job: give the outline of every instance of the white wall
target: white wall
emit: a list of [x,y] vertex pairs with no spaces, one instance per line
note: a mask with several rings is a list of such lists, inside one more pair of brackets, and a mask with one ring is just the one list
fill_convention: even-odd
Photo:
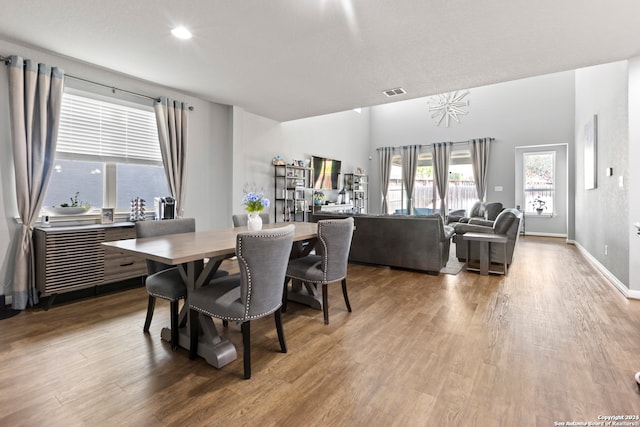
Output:
[[[490,137],[495,138],[490,157],[487,200],[501,202],[506,206],[515,206],[515,169],[514,164],[515,148],[521,146],[556,144],[567,144],[571,156],[574,139],[574,73],[570,71],[470,89],[468,115],[461,116],[460,123],[453,122],[448,129],[441,124],[438,128],[428,112],[428,97],[371,107],[372,135],[372,149],[384,146],[398,146],[410,144],[424,144],[448,141],[465,141],[473,138]],[[528,231],[555,232],[547,229],[544,222],[531,225]],[[379,194],[379,180],[377,175],[372,181],[372,194]],[[572,164],[569,163],[569,177],[573,177]],[[568,216],[572,215],[573,203],[569,204]],[[568,185],[571,194],[573,182],[570,178]],[[495,190],[496,186],[503,187],[502,193]],[[375,201],[379,209],[379,200]]]
[[[628,214],[627,222],[621,228],[622,233],[629,235],[629,249],[628,253],[629,273],[629,288],[636,291],[640,291],[640,237],[636,233],[636,229],[632,224],[640,222],[640,191],[637,190],[637,186],[640,181],[640,167],[628,167],[628,175],[627,187],[636,186],[632,191],[629,191]],[[635,160],[640,160],[640,57],[634,57],[628,61],[628,104],[629,132],[628,155],[631,165],[635,164]]]
[[[137,79],[64,57],[37,50],[0,39],[0,54],[7,56],[14,54],[62,68],[69,74],[123,89],[156,97],[162,95],[187,102],[195,108],[190,114],[189,135],[190,139],[187,162],[188,173],[185,206],[185,216],[196,217],[198,229],[210,229],[227,225],[231,210],[228,190],[231,185],[231,162],[232,158],[231,133],[231,107],[213,103],[196,98],[159,85]],[[13,247],[17,226],[16,220],[17,212],[9,123],[7,70],[0,70],[0,203],[3,207],[0,211],[0,294],[10,294],[10,282],[12,278]],[[83,87],[98,91],[99,87],[91,85]],[[140,102],[140,98],[131,98],[123,96],[127,99]],[[79,84],[69,79],[69,84]]]
[[[274,156],[281,155],[288,163],[292,160],[306,160],[315,155],[341,160],[343,173],[353,172],[357,166],[369,170],[369,109],[363,109],[361,113],[348,111],[281,123],[250,113],[238,107],[233,108],[233,174],[232,209],[235,214],[243,211],[241,200],[243,195],[242,190],[246,183],[255,183],[264,189],[266,195],[273,201],[274,195],[274,172],[271,161]],[[269,208],[269,214],[274,221],[274,208]]]
[[[575,200],[576,204],[575,221],[575,241],[587,251],[604,267],[627,287],[629,283],[629,187],[634,181],[629,181],[629,83],[629,74],[627,60],[576,70],[576,97],[575,128],[576,142],[575,147],[576,177]],[[597,189],[584,190],[584,126],[595,113],[597,117]],[[613,176],[606,176],[605,171],[610,166],[613,170]],[[605,245],[608,249],[605,255]]]

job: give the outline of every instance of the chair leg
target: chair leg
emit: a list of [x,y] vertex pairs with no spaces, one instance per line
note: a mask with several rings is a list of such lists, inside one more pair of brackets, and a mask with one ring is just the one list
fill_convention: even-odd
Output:
[[250,321],[246,321],[241,324],[241,330],[243,338],[243,349],[244,371],[244,379],[250,379],[251,375],[251,368],[250,345]]
[[322,300],[324,319],[324,324],[328,325],[329,323],[329,314],[328,293],[327,284],[323,282],[322,287]]
[[348,312],[352,312],[352,311],[348,297],[347,288],[347,284],[346,279],[345,277],[342,281],[342,289],[345,302]]
[[282,304],[281,308],[281,312],[286,312],[288,296],[288,284],[291,278],[285,277],[283,292]]
[[282,322],[281,317],[281,310],[279,309],[274,312],[276,327],[276,328],[281,349],[282,353],[287,353],[287,347],[284,334]]
[[148,300],[148,304],[146,318],[145,323],[143,329],[144,332],[148,334],[149,330],[154,311],[156,298],[154,296],[150,295],[149,294]]
[[172,350],[176,350],[179,345],[179,300],[175,300],[170,302],[170,311],[171,333],[171,344]]
[[196,310],[190,309],[189,312],[189,319],[190,337],[189,357],[192,361],[197,357],[199,337],[199,314]]

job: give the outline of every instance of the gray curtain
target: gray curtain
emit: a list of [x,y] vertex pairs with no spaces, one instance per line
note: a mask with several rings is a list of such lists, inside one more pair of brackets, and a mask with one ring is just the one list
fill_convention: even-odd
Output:
[[473,139],[469,141],[471,152],[471,158],[478,200],[481,201],[485,201],[487,186],[487,174],[489,161],[490,147],[492,138],[483,138],[481,139]]
[[388,213],[387,197],[387,193],[389,188],[389,183],[392,161],[393,147],[382,147],[378,148],[378,152],[380,168],[380,172],[382,204],[382,209],[381,213],[386,214]]
[[175,199],[176,205],[176,214],[178,218],[182,217],[184,212],[184,200],[186,189],[186,161],[188,134],[188,106],[185,102],[174,101],[162,96],[155,104],[155,112],[161,152],[165,171],[172,195]]
[[402,166],[402,171],[403,183],[407,196],[407,200],[406,211],[408,215],[413,215],[413,192],[418,163],[419,149],[419,145],[401,146]]
[[433,145],[433,165],[434,169],[433,173],[439,196],[441,200],[440,207],[440,214],[444,219],[447,214],[447,205],[446,201],[448,186],[448,177],[451,147],[452,143],[448,142],[449,143],[437,143]]
[[42,64],[16,56],[11,56],[9,69],[9,95],[11,131],[18,212],[22,223],[17,241],[12,286],[12,309],[21,310],[39,302],[35,280],[34,257],[32,238],[33,226],[38,218],[52,170],[56,147],[59,124],[60,108],[64,83],[64,71],[58,68]]

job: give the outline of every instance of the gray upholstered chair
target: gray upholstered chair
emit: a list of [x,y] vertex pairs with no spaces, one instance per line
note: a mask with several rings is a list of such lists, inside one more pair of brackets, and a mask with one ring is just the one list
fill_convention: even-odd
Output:
[[[179,299],[186,299],[187,289],[177,267],[150,260],[146,260],[148,276],[144,282],[149,295],[146,319],[143,330],[148,333],[155,306],[156,298],[166,299],[170,302],[171,322],[171,343],[172,349],[176,349],[178,345],[178,333],[180,325],[179,318]],[[157,221],[142,221],[136,222],[136,237],[141,238],[183,233],[195,231],[195,219],[191,218]],[[223,270],[219,270],[214,277],[229,274]],[[187,322],[185,317],[182,323]]]
[[307,284],[322,285],[322,304],[325,324],[329,324],[329,309],[327,288],[328,284],[338,281],[342,281],[342,289],[347,311],[352,312],[348,297],[346,278],[349,252],[354,228],[354,218],[350,218],[323,220],[318,221],[318,242],[316,246],[316,254],[294,259],[289,262],[284,288],[283,302],[286,306],[288,283],[290,279],[297,280]]
[[467,253],[467,245],[471,243],[470,252],[471,259],[478,259],[480,251],[479,242],[470,242],[464,239],[464,234],[469,232],[495,234],[504,235],[508,239],[506,245],[491,245],[490,262],[495,263],[503,263],[506,255],[507,264],[511,265],[515,248],[520,234],[520,230],[523,214],[516,209],[512,208],[503,209],[494,221],[472,219],[467,223],[458,223],[453,226],[455,234],[453,240],[456,244],[456,256],[459,261],[466,261]]
[[228,276],[211,281],[209,285],[191,292],[189,296],[190,318],[190,358],[195,358],[197,354],[199,327],[198,313],[228,321],[240,322],[243,340],[244,376],[247,380],[251,376],[250,341],[250,321],[274,313],[277,332],[282,353],[286,353],[287,349],[281,320],[282,288],[293,240],[295,225],[289,225],[284,227],[267,230],[239,233],[237,237],[236,254],[240,270],[238,274]]
[[[246,214],[233,214],[232,217],[234,227],[238,227],[247,226],[248,219],[248,215]],[[267,224],[270,222],[269,215],[269,214],[265,212],[262,212],[259,214],[263,224]]]

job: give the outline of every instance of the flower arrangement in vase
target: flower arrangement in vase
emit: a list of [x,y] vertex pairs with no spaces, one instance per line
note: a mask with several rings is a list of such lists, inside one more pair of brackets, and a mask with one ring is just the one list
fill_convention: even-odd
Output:
[[248,214],[248,219],[247,226],[250,231],[260,230],[262,227],[262,220],[259,215],[264,209],[269,207],[270,203],[270,200],[264,196],[264,192],[262,189],[258,190],[254,184],[252,188],[245,186],[244,191],[243,202],[245,209]]
[[319,191],[314,191],[313,195],[313,199],[314,205],[319,206],[323,204],[325,199],[325,196],[323,192]]

